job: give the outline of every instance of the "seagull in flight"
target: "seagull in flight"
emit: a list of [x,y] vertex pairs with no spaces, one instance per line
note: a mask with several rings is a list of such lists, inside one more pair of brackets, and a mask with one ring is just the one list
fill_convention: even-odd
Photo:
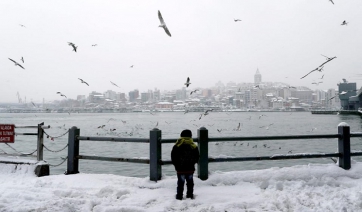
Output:
[[24,69],[26,69],[24,67],[19,64],[19,63],[14,60],[10,58],[7,59],[12,60],[10,61],[14,62],[15,66],[18,66]]
[[344,20],[341,25],[346,25],[347,27],[348,22],[345,21],[347,20]]
[[77,78],[82,82],[80,83],[85,83],[88,87],[89,85],[89,84],[80,78]]
[[191,94],[198,92],[196,91],[200,91],[197,89],[195,90],[190,92],[190,95],[193,95]]
[[93,47],[97,46],[97,44],[92,44]]
[[234,22],[242,21],[240,19],[234,19]]
[[21,60],[24,64],[24,58],[22,56]]
[[326,62],[322,63],[319,67],[321,67],[325,64],[336,58],[336,56],[335,57],[329,58],[328,58]]
[[261,89],[260,86],[261,85],[256,85],[252,87],[255,88]]
[[134,66],[135,65],[131,65],[130,68],[133,68]]
[[68,45],[71,46],[72,46],[74,52],[75,51],[76,53],[77,49],[77,45],[76,47],[75,44],[71,42],[68,42]]
[[183,85],[186,85],[186,87],[190,87],[188,86],[192,83],[190,83],[190,78],[188,77],[186,83]]
[[302,77],[300,78],[302,79],[309,75],[311,73],[315,71],[323,72],[322,71],[324,66],[320,66],[315,69],[309,72],[309,73]]
[[324,83],[322,82],[315,82],[311,83],[314,84],[318,86],[320,83]]
[[165,30],[166,34],[170,36],[171,38],[171,34],[168,29],[165,23],[159,10],[158,11],[158,17],[160,21],[161,24],[158,26],[161,27]]
[[322,54],[321,55],[327,59],[325,60],[330,60],[333,59]]
[[67,98],[65,95],[60,92],[57,92],[57,94],[61,94],[59,95],[64,97]]
[[25,25],[19,24],[21,27],[25,27],[26,29]]
[[111,81],[110,81],[112,85],[117,86],[115,87],[120,87],[114,83]]

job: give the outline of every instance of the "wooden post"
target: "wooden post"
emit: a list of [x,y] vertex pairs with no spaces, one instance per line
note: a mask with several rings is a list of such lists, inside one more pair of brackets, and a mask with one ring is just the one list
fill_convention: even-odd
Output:
[[343,168],[343,169],[347,170],[351,168],[351,160],[350,141],[350,126],[347,124],[343,122],[338,125],[338,133],[340,136],[338,140],[338,151],[340,155],[339,160],[339,167]]
[[161,155],[162,151],[161,144],[161,140],[162,134],[160,129],[155,128],[150,131],[150,179],[152,181],[156,181],[161,179],[162,172],[161,165],[160,160],[161,162]]
[[43,159],[43,144],[44,140],[43,139],[44,135],[44,131],[42,127],[44,124],[44,122],[43,122],[39,124],[38,123],[37,142],[37,161],[42,161]]
[[208,131],[205,127],[201,127],[197,132],[198,140],[198,147],[200,155],[199,161],[198,164],[198,177],[202,180],[207,180],[208,178]]
[[80,134],[80,129],[76,128],[78,127],[73,126],[73,127],[69,129],[68,146],[68,153],[67,166],[67,170],[65,174],[75,174],[79,173],[79,160],[77,157],[79,154],[79,142],[78,137]]

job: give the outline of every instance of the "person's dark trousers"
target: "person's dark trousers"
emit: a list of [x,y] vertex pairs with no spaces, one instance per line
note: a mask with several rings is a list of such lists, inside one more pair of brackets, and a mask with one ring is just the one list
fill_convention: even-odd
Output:
[[193,178],[193,174],[177,174],[178,179],[177,186],[177,192],[176,199],[177,199],[181,200],[183,196],[183,193],[185,181],[186,180],[187,189],[186,196],[188,198],[193,198],[193,189],[194,185]]

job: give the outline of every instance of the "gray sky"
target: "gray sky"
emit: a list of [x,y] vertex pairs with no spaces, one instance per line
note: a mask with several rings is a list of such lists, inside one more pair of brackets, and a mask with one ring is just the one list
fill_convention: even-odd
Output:
[[[46,101],[64,99],[55,92],[60,91],[70,98],[74,98],[78,95],[87,95],[93,91],[103,92],[109,90],[127,93],[131,90],[138,89],[142,92],[148,89],[172,90],[182,88],[188,76],[191,80],[190,89],[211,87],[217,82],[252,82],[257,67],[262,75],[262,81],[287,83],[293,86],[307,86],[313,89],[322,89],[337,88],[337,84],[344,78],[361,86],[362,78],[362,0],[334,0],[334,5],[328,0],[281,0],[177,1],[24,1],[7,0],[0,2],[0,59],[1,77],[0,85],[1,95],[0,102],[17,102],[17,92],[28,101],[41,102],[44,97]],[[325,65],[323,73],[314,72],[302,80],[300,78],[327,60],[320,54],[336,58]],[[173,37],[170,37],[159,27],[158,11],[159,9]],[[24,66],[25,70],[13,64],[8,58],[12,58]],[[76,54],[67,43],[72,42],[78,46]],[[319,81],[324,73],[323,83],[317,86],[310,83]],[[85,80],[90,86],[80,83],[79,77]],[[345,20],[349,23],[346,27],[340,24]],[[113,86],[110,81],[116,83],[120,88]],[[243,20],[234,23],[234,18]],[[20,62],[23,56],[26,63]]]

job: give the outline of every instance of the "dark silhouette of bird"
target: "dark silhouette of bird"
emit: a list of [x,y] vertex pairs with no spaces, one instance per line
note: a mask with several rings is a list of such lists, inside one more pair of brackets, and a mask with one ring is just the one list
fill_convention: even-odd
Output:
[[256,88],[261,89],[260,86],[261,85],[256,85],[252,87]]
[[114,83],[111,81],[110,81],[112,85],[117,86],[115,87],[120,87]]
[[68,42],[68,45],[71,46],[72,46],[73,50],[73,51],[77,52],[77,46],[75,46],[75,44],[71,42]]
[[222,129],[217,129],[218,132],[221,133]]
[[97,44],[92,44],[93,47],[97,46]]
[[171,38],[171,34],[166,25],[166,23],[165,23],[159,10],[158,11],[158,17],[160,21],[161,25],[160,23],[159,27],[162,27],[168,36],[169,35]]
[[67,98],[65,95],[60,92],[57,92],[57,94],[61,94],[59,95],[64,97]]
[[31,102],[36,108],[36,105],[31,101]]
[[131,65],[130,68],[133,68],[134,66],[135,65]]
[[197,89],[195,90],[190,92],[190,96],[191,95],[196,92],[200,90]]
[[104,125],[100,125],[102,126],[98,126],[97,128],[104,128],[106,126]]
[[24,64],[24,58],[22,56],[21,60]]
[[209,109],[205,111],[203,115],[205,116],[210,114],[208,113],[214,110],[213,109]]
[[346,25],[347,27],[348,22],[347,22],[344,20],[341,25]]
[[10,58],[7,59],[12,60],[10,61],[14,62],[15,66],[18,66],[24,69],[26,69],[24,67],[19,64],[19,63],[14,60]]
[[186,85],[186,87],[190,87],[188,86],[192,83],[190,83],[190,78],[188,77],[186,83],[183,85]]
[[304,78],[313,72],[316,71],[322,72],[324,66],[320,67],[318,67],[315,69],[306,74],[305,76],[301,77],[302,80]]
[[324,75],[324,73],[321,78],[319,79],[323,79]]
[[242,21],[240,19],[234,19],[234,22]]
[[87,84],[85,85],[89,86],[89,84],[80,78],[78,78],[81,82],[82,83]]
[[333,4],[334,4],[333,0],[328,0]]
[[26,28],[25,25],[19,24],[20,26]]

